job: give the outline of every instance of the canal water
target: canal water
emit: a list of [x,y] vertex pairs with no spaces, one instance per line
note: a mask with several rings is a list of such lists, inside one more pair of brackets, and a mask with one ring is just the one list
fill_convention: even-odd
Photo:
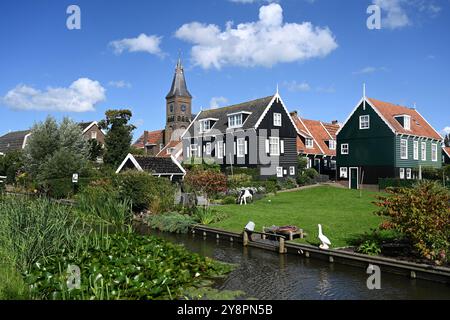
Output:
[[260,299],[287,300],[308,300],[351,299],[371,300],[386,299],[450,299],[450,285],[417,279],[413,280],[406,277],[393,274],[381,273],[381,290],[368,290],[366,283],[368,276],[363,269],[340,264],[331,264],[324,261],[292,255],[278,255],[277,253],[255,248],[244,248],[241,244],[233,243],[224,240],[208,239],[204,240],[201,235],[181,235],[154,231],[142,226],[140,232],[147,234],[151,234],[172,242],[183,245],[190,251],[224,262],[235,264],[236,268],[231,272],[227,278],[216,283],[215,288],[221,290],[244,291],[250,297]]

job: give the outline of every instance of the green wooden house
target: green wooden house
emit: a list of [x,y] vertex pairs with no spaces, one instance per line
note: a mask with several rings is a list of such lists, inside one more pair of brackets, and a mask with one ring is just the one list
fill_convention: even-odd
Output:
[[358,103],[337,134],[337,167],[339,180],[348,182],[348,186],[355,189],[364,184],[378,184],[378,178],[392,178],[409,179],[420,178],[421,168],[428,167],[440,168],[442,164],[442,152],[441,146],[443,138],[421,115],[418,110],[364,97]]

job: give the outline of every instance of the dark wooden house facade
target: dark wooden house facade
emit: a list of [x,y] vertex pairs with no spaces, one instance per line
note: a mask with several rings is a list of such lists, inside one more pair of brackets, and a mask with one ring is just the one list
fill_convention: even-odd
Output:
[[442,154],[441,148],[442,138],[438,132],[414,109],[385,102],[370,98],[362,98],[337,134],[338,147],[337,153],[338,178],[348,182],[349,187],[357,189],[361,184],[378,184],[378,178],[393,178],[408,179],[419,178],[420,168],[429,167],[441,168],[442,164],[441,158]]
[[295,178],[297,167],[297,151],[296,140],[298,132],[296,127],[279,94],[239,104],[217,109],[205,110],[199,113],[193,122],[182,136],[184,159],[185,163],[216,163],[224,167],[259,168],[261,178],[275,177],[282,178],[290,177]]

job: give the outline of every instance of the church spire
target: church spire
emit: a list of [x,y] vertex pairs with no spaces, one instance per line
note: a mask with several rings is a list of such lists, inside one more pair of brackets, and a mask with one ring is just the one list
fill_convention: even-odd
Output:
[[167,96],[166,95],[166,99],[172,98],[176,96],[187,97],[192,98],[192,97],[187,88],[186,82],[184,74],[184,69],[181,61],[181,57],[179,57],[177,63],[173,80],[171,88]]

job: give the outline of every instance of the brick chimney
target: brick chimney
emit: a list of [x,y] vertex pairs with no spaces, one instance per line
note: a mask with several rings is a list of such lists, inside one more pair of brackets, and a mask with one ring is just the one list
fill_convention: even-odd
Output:
[[146,145],[148,142],[148,131],[144,131],[143,143],[144,147],[144,154],[147,155],[147,149]]
[[297,117],[298,115],[298,114],[297,110],[293,110],[295,111],[290,112],[291,117]]
[[338,125],[339,123],[339,121],[337,120],[333,120],[332,123],[334,125]]

